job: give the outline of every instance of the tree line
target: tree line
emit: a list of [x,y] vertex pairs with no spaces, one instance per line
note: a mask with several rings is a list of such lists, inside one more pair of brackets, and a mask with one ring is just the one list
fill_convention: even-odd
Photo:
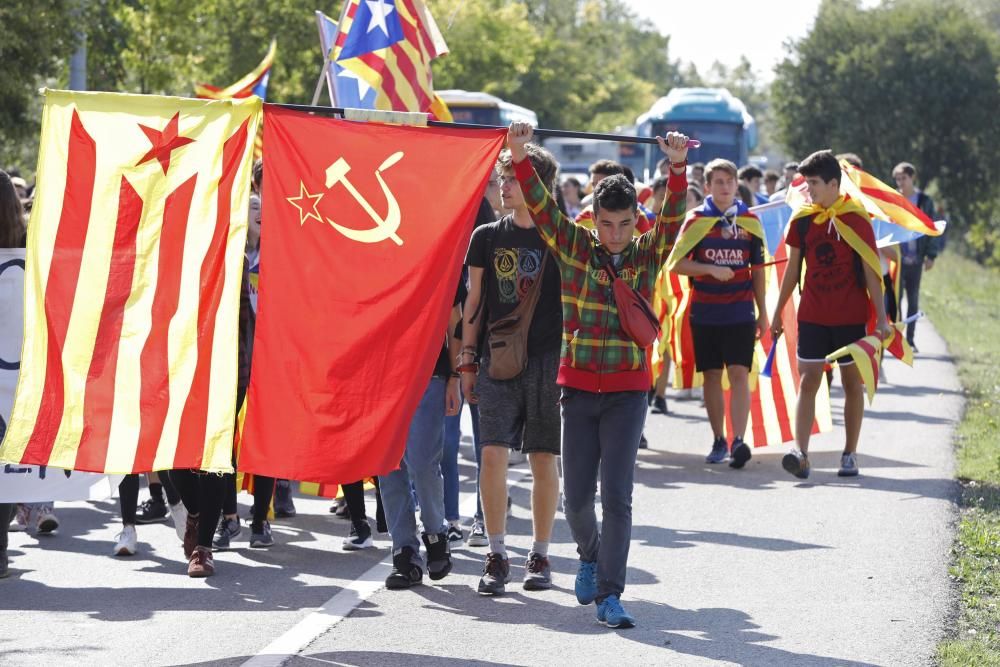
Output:
[[[744,101],[759,123],[763,153],[796,159],[820,147],[860,154],[868,171],[889,182],[892,165],[905,159],[917,165],[922,183],[939,197],[952,227],[948,237],[960,242],[979,259],[1000,265],[1000,238],[995,211],[1000,203],[1000,166],[994,158],[1000,127],[995,119],[1000,100],[1000,0],[889,0],[872,9],[856,0],[822,0],[815,23],[806,37],[790,45],[786,57],[767,78],[749,58],[731,67],[718,64],[703,73],[671,54],[669,38],[635,15],[622,0],[426,0],[451,50],[434,64],[435,87],[485,91],[535,110],[543,127],[604,131],[629,124],[673,87],[689,85],[725,86]],[[314,9],[338,18],[342,2],[296,0],[9,0],[0,5],[0,143],[0,163],[33,172],[40,114],[39,85],[66,86],[70,54],[86,40],[88,89],[190,95],[196,82],[228,85],[257,66],[273,36],[279,42],[267,96],[274,101],[309,103],[322,63]]]

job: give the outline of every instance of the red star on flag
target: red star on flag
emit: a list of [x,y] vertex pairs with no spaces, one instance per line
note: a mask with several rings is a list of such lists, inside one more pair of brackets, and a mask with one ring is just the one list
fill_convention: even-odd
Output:
[[162,131],[140,124],[139,125],[153,146],[135,165],[138,166],[155,158],[160,163],[165,176],[168,170],[171,152],[193,142],[194,138],[180,137],[178,125],[179,121],[179,111],[170,120]]

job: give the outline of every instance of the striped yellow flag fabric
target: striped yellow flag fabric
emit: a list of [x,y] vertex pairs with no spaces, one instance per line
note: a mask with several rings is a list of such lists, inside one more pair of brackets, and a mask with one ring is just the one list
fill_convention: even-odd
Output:
[[0,453],[1,461],[107,473],[126,473],[178,468],[230,471],[236,403],[238,314],[253,143],[261,117],[260,99],[209,101],[142,95],[46,91],[43,111],[37,194],[30,221],[26,257],[24,339],[21,370],[10,425]]

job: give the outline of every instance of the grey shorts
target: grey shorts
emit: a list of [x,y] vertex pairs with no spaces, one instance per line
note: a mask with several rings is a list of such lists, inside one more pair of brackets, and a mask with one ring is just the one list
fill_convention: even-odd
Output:
[[480,441],[484,445],[504,445],[527,453],[544,452],[560,455],[561,440],[560,389],[556,383],[560,359],[559,350],[528,358],[527,367],[521,375],[511,380],[493,380],[488,375],[488,359],[484,360],[477,379],[476,392],[478,396]]

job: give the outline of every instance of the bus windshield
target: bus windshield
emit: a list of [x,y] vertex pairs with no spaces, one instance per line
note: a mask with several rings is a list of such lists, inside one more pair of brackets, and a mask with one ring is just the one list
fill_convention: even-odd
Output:
[[458,104],[449,104],[449,109],[452,115],[454,122],[497,126],[502,125],[500,110],[495,107],[471,106],[462,106]]
[[[663,121],[653,123],[653,131],[656,136],[663,136],[670,131],[679,131],[701,141],[701,147],[688,151],[688,163],[701,162],[707,162],[716,158],[723,158],[740,165],[741,158],[739,153],[743,128],[739,125],[732,123],[724,123],[708,121]],[[653,167],[660,156],[658,150],[654,154]]]

